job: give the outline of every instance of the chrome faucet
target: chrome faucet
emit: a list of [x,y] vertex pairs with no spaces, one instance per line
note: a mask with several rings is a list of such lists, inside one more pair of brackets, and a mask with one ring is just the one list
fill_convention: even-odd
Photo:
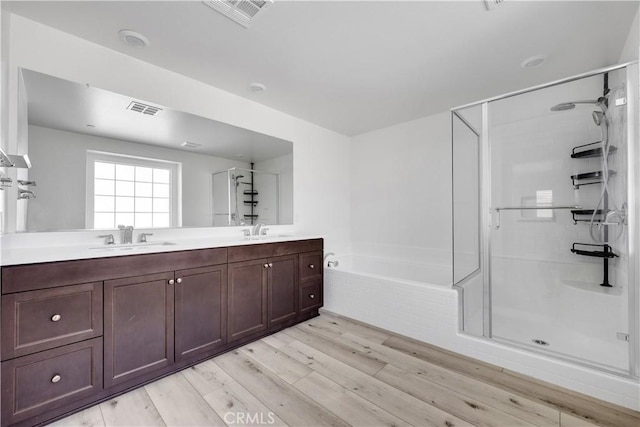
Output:
[[105,235],[101,235],[97,237],[100,238],[104,238],[105,240],[105,244],[108,245],[114,245],[115,243],[114,237],[113,234],[109,234]]
[[147,243],[147,236],[151,236],[154,234],[152,233],[141,233],[139,236],[139,242],[142,243]]
[[33,191],[21,189],[18,189],[18,199],[28,199],[35,198],[35,193],[34,195]]
[[264,225],[263,223],[258,223],[254,225],[251,231],[251,235],[254,236],[259,236],[261,230]]
[[118,229],[120,229],[121,233],[121,243],[124,244],[128,244],[132,243],[133,239],[133,231],[134,227],[130,226],[118,225]]

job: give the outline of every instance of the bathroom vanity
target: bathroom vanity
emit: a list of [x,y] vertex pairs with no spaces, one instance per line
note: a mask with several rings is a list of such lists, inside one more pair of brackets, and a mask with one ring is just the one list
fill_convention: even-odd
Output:
[[3,266],[1,272],[2,316],[1,345],[2,425],[37,425],[98,402],[315,316],[322,305],[323,279],[322,257],[323,239],[311,239],[256,243],[132,255],[104,256],[92,258]]

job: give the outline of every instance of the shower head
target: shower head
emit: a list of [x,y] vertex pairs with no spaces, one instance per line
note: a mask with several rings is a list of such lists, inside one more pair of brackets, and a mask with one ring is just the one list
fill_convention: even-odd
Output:
[[596,100],[584,100],[562,103],[558,104],[552,107],[551,106],[551,111],[564,111],[574,109],[576,106],[576,104],[593,104],[601,107],[604,111],[606,108],[605,103],[606,99],[605,97],[601,97]]
[[576,105],[574,104],[576,103],[567,102],[569,103],[564,103],[558,104],[552,107],[550,110],[555,112],[556,111],[564,111],[572,109],[574,109]]
[[592,113],[592,117],[594,121],[597,126],[601,126],[601,124],[605,123],[605,116],[603,112],[599,111],[593,111]]

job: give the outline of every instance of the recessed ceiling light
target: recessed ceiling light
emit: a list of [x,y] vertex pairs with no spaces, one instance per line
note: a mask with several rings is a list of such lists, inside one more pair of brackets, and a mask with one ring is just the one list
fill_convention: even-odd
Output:
[[543,55],[535,55],[524,60],[520,65],[523,68],[532,68],[537,67],[541,65],[545,62],[547,56]]
[[150,43],[149,39],[143,35],[134,31],[130,30],[123,29],[118,32],[119,37],[123,42],[129,46],[137,48],[141,48],[148,47]]
[[266,86],[263,84],[255,82],[249,84],[249,88],[252,92],[257,93],[263,92],[266,90]]

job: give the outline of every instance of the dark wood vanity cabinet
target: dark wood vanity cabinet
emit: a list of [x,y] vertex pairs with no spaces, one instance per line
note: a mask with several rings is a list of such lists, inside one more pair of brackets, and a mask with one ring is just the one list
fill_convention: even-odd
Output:
[[174,360],[174,292],[173,288],[174,274],[171,272],[104,281],[104,318],[105,324],[104,347],[104,387],[108,388],[138,376],[171,365]]
[[322,238],[278,243],[260,243],[240,246],[2,267],[1,406],[2,426],[41,424],[178,370],[317,315],[322,299]]
[[186,360],[200,355],[209,353],[227,343],[227,264],[177,271],[174,288],[175,308],[174,312],[175,320],[175,357],[176,361]]

